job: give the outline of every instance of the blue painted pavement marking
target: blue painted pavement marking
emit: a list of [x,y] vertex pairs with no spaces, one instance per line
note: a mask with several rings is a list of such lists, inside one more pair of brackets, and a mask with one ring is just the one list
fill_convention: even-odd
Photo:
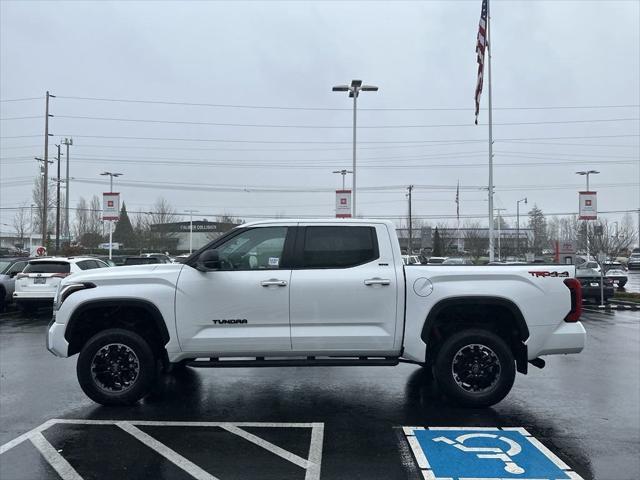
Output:
[[581,478],[541,443],[522,428],[512,428],[504,429],[489,427],[439,427],[424,428],[420,427],[404,427],[404,431],[425,479],[432,480],[459,480],[466,479],[491,480],[495,479],[544,480],[580,480]]

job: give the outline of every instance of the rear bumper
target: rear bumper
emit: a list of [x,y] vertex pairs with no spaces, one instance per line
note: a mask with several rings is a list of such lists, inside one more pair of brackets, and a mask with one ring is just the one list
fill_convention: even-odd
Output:
[[564,354],[579,353],[584,349],[586,341],[586,331],[581,322],[567,323],[563,321],[549,336],[536,356],[556,354]]
[[[582,286],[582,294],[583,298],[591,298],[600,299],[601,295],[601,291],[599,286],[597,287],[586,287]],[[614,296],[614,287],[608,286],[603,288],[604,298],[608,299]]]

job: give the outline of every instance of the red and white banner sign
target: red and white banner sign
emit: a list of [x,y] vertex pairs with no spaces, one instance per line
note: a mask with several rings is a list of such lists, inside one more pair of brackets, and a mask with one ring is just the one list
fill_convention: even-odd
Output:
[[336,218],[351,218],[351,190],[336,190]]
[[579,220],[593,220],[597,219],[597,193],[592,191],[580,191],[579,194]]
[[112,192],[106,193],[106,191],[103,195],[103,220],[119,220],[120,204],[120,194]]

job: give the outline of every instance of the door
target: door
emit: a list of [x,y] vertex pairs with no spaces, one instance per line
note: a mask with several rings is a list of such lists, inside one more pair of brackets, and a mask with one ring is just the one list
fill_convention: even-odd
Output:
[[368,226],[357,224],[338,226],[334,225],[300,226],[296,248],[296,267],[293,271],[291,281],[291,318],[292,346],[294,351],[359,353],[392,352],[396,332],[398,283],[389,235],[384,225]]
[[183,351],[207,353],[212,355],[247,354],[278,352],[287,352],[291,351],[289,315],[289,290],[291,271],[286,265],[285,256],[288,228],[284,226],[263,226],[242,230],[215,246],[220,258],[220,270],[202,272],[189,265],[185,265],[178,280],[176,295],[176,321],[179,341]]

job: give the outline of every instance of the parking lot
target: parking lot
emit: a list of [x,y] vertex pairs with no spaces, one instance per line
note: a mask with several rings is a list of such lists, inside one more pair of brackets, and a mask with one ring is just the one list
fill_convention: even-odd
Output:
[[[28,479],[257,479],[405,479],[438,478],[438,462],[451,465],[455,457],[438,457],[440,450],[461,455],[459,463],[481,475],[494,461],[453,446],[465,443],[464,435],[518,441],[549,459],[567,478],[637,480],[640,469],[640,312],[585,312],[583,319],[588,332],[588,345],[581,355],[549,357],[547,369],[531,368],[528,376],[517,376],[515,390],[501,403],[491,409],[463,409],[446,405],[418,367],[404,364],[397,367],[202,369],[164,376],[153,394],[142,403],[133,407],[109,408],[92,403],[81,391],[75,377],[75,359],[53,358],[43,346],[48,317],[24,318],[15,313],[0,315],[0,425],[0,476],[1,480]],[[532,478],[518,469],[531,469],[525,449],[509,451],[512,465],[505,459],[503,478]],[[430,434],[439,442],[425,446]]]

